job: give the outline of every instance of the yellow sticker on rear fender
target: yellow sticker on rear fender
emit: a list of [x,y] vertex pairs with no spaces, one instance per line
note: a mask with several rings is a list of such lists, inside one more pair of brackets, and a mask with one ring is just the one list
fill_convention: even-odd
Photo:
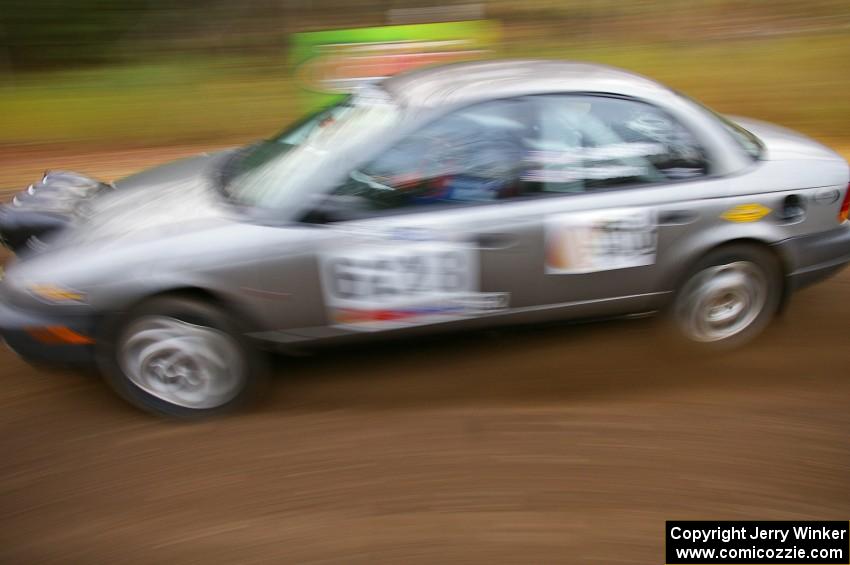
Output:
[[744,204],[738,205],[724,212],[721,216],[725,220],[738,223],[753,222],[757,221],[769,214],[772,210],[761,204],[755,203],[751,204]]

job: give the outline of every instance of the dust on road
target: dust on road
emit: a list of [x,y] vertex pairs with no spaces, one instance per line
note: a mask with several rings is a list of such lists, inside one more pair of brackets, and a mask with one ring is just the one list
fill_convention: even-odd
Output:
[[182,562],[223,563],[337,562],[440,563],[661,563],[665,519],[847,519],[850,514],[850,381],[847,377],[848,315],[850,311],[850,271],[797,295],[786,312],[757,343],[737,353],[701,359],[667,355],[663,345],[650,338],[650,320],[514,329],[323,351],[310,357],[282,360],[271,394],[257,411],[218,421],[189,425],[156,420],[121,403],[93,376],[32,369],[4,350],[0,354],[0,563]]

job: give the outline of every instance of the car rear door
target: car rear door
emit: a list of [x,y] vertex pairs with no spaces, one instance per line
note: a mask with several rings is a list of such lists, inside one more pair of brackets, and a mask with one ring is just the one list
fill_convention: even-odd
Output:
[[540,301],[567,316],[621,314],[649,309],[659,288],[666,252],[676,238],[694,227],[699,215],[697,203],[725,192],[726,180],[710,176],[709,159],[695,137],[668,113],[646,102],[607,95],[561,94],[534,97],[536,121],[527,171],[528,189],[544,204],[541,239],[543,267],[538,285]]

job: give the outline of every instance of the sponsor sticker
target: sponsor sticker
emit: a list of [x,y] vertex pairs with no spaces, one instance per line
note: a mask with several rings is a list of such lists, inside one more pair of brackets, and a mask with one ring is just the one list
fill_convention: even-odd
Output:
[[550,274],[576,274],[643,266],[654,264],[657,246],[657,224],[655,211],[648,209],[623,209],[556,214],[545,219],[545,273]]
[[738,205],[724,212],[721,216],[724,219],[731,222],[739,223],[754,222],[759,220],[773,211],[762,204],[754,203]]
[[396,240],[392,244],[370,243],[324,254],[320,259],[322,289],[331,325],[363,331],[385,330],[450,321],[494,312],[508,307],[508,293],[478,293],[478,255],[475,249],[463,243],[434,241]]

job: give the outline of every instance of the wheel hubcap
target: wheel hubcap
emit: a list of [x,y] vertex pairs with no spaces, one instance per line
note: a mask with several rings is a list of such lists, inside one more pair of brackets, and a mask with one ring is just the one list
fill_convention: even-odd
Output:
[[688,337],[696,341],[711,342],[729,338],[748,328],[759,316],[765,306],[767,295],[767,282],[763,272],[754,264],[745,260],[711,267],[701,271],[689,280],[682,292],[677,313],[677,317],[680,325]]
[[174,318],[162,316],[150,316],[138,320],[129,326],[119,347],[119,361],[124,372],[131,381],[145,391],[171,404],[196,409],[213,408],[224,404],[236,396],[245,381],[245,372],[238,346],[231,337],[213,328],[191,324]]

